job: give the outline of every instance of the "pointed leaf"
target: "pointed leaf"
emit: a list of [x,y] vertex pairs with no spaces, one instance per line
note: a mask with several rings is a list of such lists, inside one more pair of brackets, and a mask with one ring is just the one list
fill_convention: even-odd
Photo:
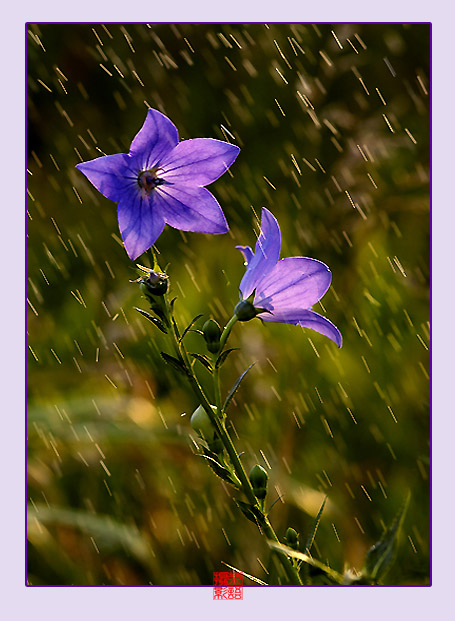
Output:
[[163,322],[159,319],[157,317],[153,317],[151,314],[144,310],[134,307],[135,310],[145,317],[150,321],[160,330],[164,333],[167,334],[167,329]]
[[257,583],[264,586],[268,586],[268,584],[257,578],[238,569],[230,565],[223,561],[221,561],[223,565],[224,565],[229,568],[235,572],[240,574]]
[[246,518],[253,523],[258,526],[260,524],[259,523],[255,514],[253,511],[254,507],[240,500],[235,500],[236,503]]
[[218,477],[232,485],[237,489],[240,489],[240,482],[234,478],[230,471],[219,463],[220,462],[210,456],[206,455],[199,455],[208,461],[206,462],[212,470]]
[[184,337],[194,324],[197,320],[203,316],[203,314],[199,314],[194,318],[192,320],[185,329],[182,334],[179,340],[180,342],[182,341]]
[[227,358],[230,353],[239,349],[240,348],[230,348],[232,349],[225,350],[219,355],[216,361],[215,366],[216,369],[220,368]]
[[236,381],[228,394],[224,403],[223,410],[224,411],[226,410],[228,406],[238,389],[240,385],[240,384],[248,372],[254,365],[256,363],[252,363],[241,375]]
[[235,499],[236,504],[241,510],[245,517],[254,523],[261,529],[264,524],[264,516],[258,507],[249,504],[237,499]]
[[189,354],[193,357],[206,367],[209,372],[212,373],[213,371],[211,360],[205,355],[197,353],[191,353]]
[[183,362],[165,352],[160,352],[161,355],[165,362],[171,366],[176,370],[186,376],[187,376],[187,372]]
[[[322,514],[324,508],[327,500],[327,495],[323,501],[318,513],[315,519],[312,530],[307,539],[304,549],[305,553],[309,554],[315,538]],[[305,563],[303,567],[303,573],[305,580],[306,584],[311,584],[310,575],[310,564]]]
[[309,553],[312,545],[314,541],[324,508],[327,500],[327,495],[324,499],[317,515],[314,522],[313,528],[306,542],[304,550],[305,550],[305,553]]
[[402,506],[396,515],[391,525],[385,532],[380,539],[367,553],[364,568],[361,574],[375,583],[384,577],[393,562],[397,545],[397,540],[410,500],[410,495],[409,491]]
[[338,572],[328,566],[306,554],[294,550],[282,544],[269,541],[268,543],[270,547],[292,558],[300,560],[321,572],[330,580],[338,584],[343,584],[343,576]]

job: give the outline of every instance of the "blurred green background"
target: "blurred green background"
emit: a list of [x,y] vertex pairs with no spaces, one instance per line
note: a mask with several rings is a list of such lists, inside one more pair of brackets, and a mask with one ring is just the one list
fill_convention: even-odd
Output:
[[[430,256],[430,25],[421,24],[267,24],[124,24],[32,24],[28,26],[28,296],[29,306],[28,414],[29,584],[184,585],[212,584],[212,571],[224,571],[223,561],[271,583],[269,551],[254,526],[240,515],[228,490],[196,455],[188,417],[197,405],[189,389],[160,361],[159,350],[168,350],[164,336],[132,309],[146,305],[137,286],[129,282],[137,274],[119,239],[115,204],[101,196],[74,167],[79,161],[127,150],[151,106],[164,112],[178,127],[181,138],[210,137],[235,142],[242,150],[231,171],[210,187],[222,206],[231,228],[228,235],[213,237],[166,228],[157,244],[163,266],[167,263],[181,325],[201,312],[225,323],[231,315],[244,269],[236,244],[255,244],[261,206],[267,206],[279,220],[283,236],[282,256],[308,255],[330,265],[333,285],[315,311],[326,313],[344,335],[343,349],[311,330],[254,321],[235,327],[230,343],[241,348],[223,368],[222,380],[225,393],[248,364],[256,360],[230,412],[244,464],[271,467],[269,502],[281,497],[269,514],[280,538],[290,524],[305,537],[325,495],[330,497],[315,541],[314,555],[341,571],[345,563],[360,570],[365,553],[392,520],[409,489],[412,495],[396,562],[386,578],[386,584],[429,584],[430,547],[430,386],[429,382]],[[198,335],[190,335],[189,351],[203,350]]]

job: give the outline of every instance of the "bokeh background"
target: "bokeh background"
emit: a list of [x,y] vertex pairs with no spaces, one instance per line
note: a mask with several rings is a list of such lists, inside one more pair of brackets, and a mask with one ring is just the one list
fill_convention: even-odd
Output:
[[[137,286],[128,282],[137,275],[119,239],[115,204],[101,196],[73,166],[104,153],[126,152],[151,106],[173,119],[182,138],[211,137],[237,143],[242,150],[231,171],[211,186],[232,228],[228,235],[213,237],[166,228],[156,245],[169,272],[181,324],[200,313],[226,323],[238,298],[238,287],[244,268],[235,244],[255,245],[261,206],[266,206],[277,216],[283,233],[282,256],[308,255],[330,265],[333,285],[316,309],[329,317],[345,336],[342,350],[316,332],[296,327],[251,322],[236,327],[230,345],[241,348],[222,369],[225,393],[248,364],[256,360],[230,413],[246,468],[258,463],[270,469],[271,518],[280,537],[290,524],[306,537],[324,496],[329,496],[312,553],[340,571],[347,564],[361,570],[365,552],[382,534],[410,489],[412,496],[395,564],[385,579],[387,584],[428,584],[430,573],[430,385],[429,381],[430,257],[430,26],[426,24],[105,24],[29,24],[27,28],[28,150],[28,393],[28,579],[30,584],[183,585],[212,584],[212,571],[224,571],[223,561],[273,584],[270,553],[255,527],[238,513],[229,490],[197,456],[188,417],[198,404],[181,380],[163,365],[158,352],[167,348],[164,336],[132,309],[146,305]],[[201,350],[200,336],[189,336],[189,350]]]

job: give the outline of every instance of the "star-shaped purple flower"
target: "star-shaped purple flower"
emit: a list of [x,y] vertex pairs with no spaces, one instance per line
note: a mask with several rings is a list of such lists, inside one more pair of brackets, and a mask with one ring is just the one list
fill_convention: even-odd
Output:
[[212,194],[204,187],[217,179],[232,165],[240,150],[237,146],[216,139],[200,138],[179,141],[177,129],[169,119],[157,110],[150,109],[143,126],[132,142],[129,154],[108,155],[81,163],[76,166],[105,197],[118,203],[118,218],[120,231],[129,257],[134,260],[153,245],[163,230],[165,223],[180,230],[216,234],[228,232],[228,226],[220,206]]
[[247,320],[257,316],[265,321],[287,323],[310,328],[328,337],[340,347],[342,346],[342,336],[338,329],[326,318],[311,310],[311,307],[321,299],[329,288],[331,280],[331,272],[325,264],[317,260],[303,257],[290,257],[279,260],[281,241],[281,232],[277,221],[271,212],[264,207],[262,211],[261,231],[254,252],[247,246],[236,246],[245,256],[247,268],[240,285],[240,291],[243,299],[237,306],[235,312],[239,320]]

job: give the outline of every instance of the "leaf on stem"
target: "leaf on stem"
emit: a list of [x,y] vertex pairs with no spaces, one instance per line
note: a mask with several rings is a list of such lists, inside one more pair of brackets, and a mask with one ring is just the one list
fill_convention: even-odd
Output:
[[186,376],[187,376],[187,372],[184,363],[176,358],[170,355],[165,352],[160,352],[161,356],[164,360],[165,362],[171,366],[176,370]]
[[136,307],[133,308],[150,321],[160,330],[164,333],[167,334],[167,329],[163,322],[146,311]]
[[181,342],[187,333],[191,328],[197,320],[203,316],[203,314],[198,314],[197,316],[192,319],[192,320],[185,329],[182,334],[180,338],[179,337],[179,342]]
[[234,499],[237,505],[248,520],[252,522],[260,528],[263,521],[263,516],[259,510],[254,506],[237,499]]
[[409,505],[410,499],[410,493],[409,491],[400,509],[396,515],[391,525],[385,532],[377,543],[367,552],[364,567],[361,574],[373,583],[376,583],[384,577],[393,562],[397,545],[397,539]]
[[230,349],[224,350],[218,357],[216,361],[215,366],[216,369],[220,368],[227,358],[230,353],[239,349],[240,348],[232,348]]
[[231,389],[228,394],[224,403],[223,409],[223,413],[227,408],[238,389],[242,381],[251,368],[253,367],[255,363],[252,363],[241,375],[236,381]]
[[213,372],[213,367],[210,359],[206,355],[197,353],[191,353],[190,351],[190,355],[197,360],[211,373]]
[[[206,454],[199,455],[207,460],[207,464],[218,477],[230,484],[238,490],[240,489],[240,483],[238,479],[234,478],[231,472],[226,468],[219,463],[215,458],[211,456]],[[212,454],[211,452],[204,448],[204,452]]]

